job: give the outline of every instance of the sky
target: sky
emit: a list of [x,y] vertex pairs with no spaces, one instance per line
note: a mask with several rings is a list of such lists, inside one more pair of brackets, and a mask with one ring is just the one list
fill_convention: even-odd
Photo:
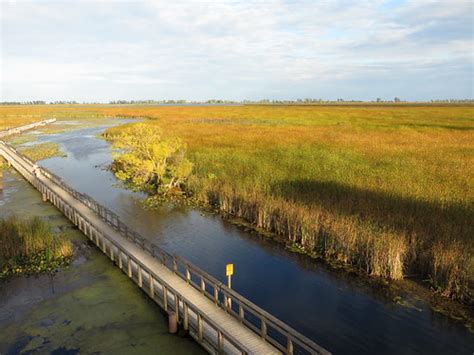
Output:
[[106,1],[74,0],[44,1],[0,0],[1,81],[0,101],[66,100],[107,102],[111,100],[175,99],[202,100],[217,98],[230,100],[287,99],[307,98],[368,100],[400,98],[404,100],[417,101],[448,98],[473,99],[474,50],[473,33],[474,9],[472,0],[375,0],[343,1],[315,0],[183,1]]

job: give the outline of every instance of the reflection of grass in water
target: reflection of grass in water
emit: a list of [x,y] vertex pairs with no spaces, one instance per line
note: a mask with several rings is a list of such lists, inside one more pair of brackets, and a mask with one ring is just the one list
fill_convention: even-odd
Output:
[[36,161],[53,157],[64,157],[67,155],[63,152],[62,152],[58,144],[53,142],[47,142],[31,146],[19,148],[21,152],[32,160]]
[[37,217],[27,220],[20,219],[15,217],[0,220],[0,278],[15,274],[51,271],[67,263],[72,255],[72,246],[70,242],[53,233],[50,225]]

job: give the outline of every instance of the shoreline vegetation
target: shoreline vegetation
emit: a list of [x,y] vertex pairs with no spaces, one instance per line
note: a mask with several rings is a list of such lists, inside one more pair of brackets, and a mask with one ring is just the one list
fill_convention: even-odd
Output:
[[21,219],[13,216],[5,219],[0,219],[0,280],[13,275],[22,274],[31,274],[45,272],[51,272],[61,267],[68,265],[72,257],[73,251],[72,244],[68,241],[54,234],[49,224],[37,217],[29,219]]
[[[470,167],[474,162],[474,145],[472,138],[474,105],[352,105],[345,104],[340,106],[307,105],[187,106],[168,107],[127,105],[6,107],[1,109],[19,116],[28,112],[44,117],[72,117],[76,113],[83,117],[86,111],[93,116],[135,118],[148,118],[143,124],[151,131],[159,130],[159,142],[180,142],[174,153],[157,155],[189,162],[193,172],[183,175],[173,187],[173,194],[189,196],[203,205],[212,206],[224,214],[243,219],[257,229],[270,232],[299,252],[351,267],[369,275],[389,279],[416,278],[437,293],[472,306],[474,273],[473,248],[474,193],[470,187],[474,185],[474,177]],[[127,165],[123,159],[121,164],[114,164],[115,173],[124,174],[121,179],[159,199],[166,182],[159,182],[164,171],[138,164]],[[117,145],[126,129],[133,136],[133,123],[108,129],[103,136]],[[126,154],[134,154],[135,148],[129,145]],[[144,136],[136,133],[137,142]],[[138,174],[142,168],[149,173]]]

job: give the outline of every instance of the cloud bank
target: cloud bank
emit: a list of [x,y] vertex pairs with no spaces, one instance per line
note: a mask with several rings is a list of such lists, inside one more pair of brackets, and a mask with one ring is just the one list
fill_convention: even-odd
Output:
[[378,0],[356,1],[181,1],[39,1],[5,1],[1,3],[1,101],[38,99],[55,100],[106,101],[116,99],[181,99],[199,100],[211,98],[233,99],[338,98],[371,100],[377,97],[390,99],[396,96],[410,100],[424,100],[434,98],[473,98],[473,5],[471,1],[445,0],[390,1]]

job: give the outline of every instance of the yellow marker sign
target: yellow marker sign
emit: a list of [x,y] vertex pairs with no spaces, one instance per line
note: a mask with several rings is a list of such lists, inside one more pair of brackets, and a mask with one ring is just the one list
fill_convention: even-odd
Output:
[[226,267],[226,276],[232,276],[234,271],[233,264],[227,264]]

